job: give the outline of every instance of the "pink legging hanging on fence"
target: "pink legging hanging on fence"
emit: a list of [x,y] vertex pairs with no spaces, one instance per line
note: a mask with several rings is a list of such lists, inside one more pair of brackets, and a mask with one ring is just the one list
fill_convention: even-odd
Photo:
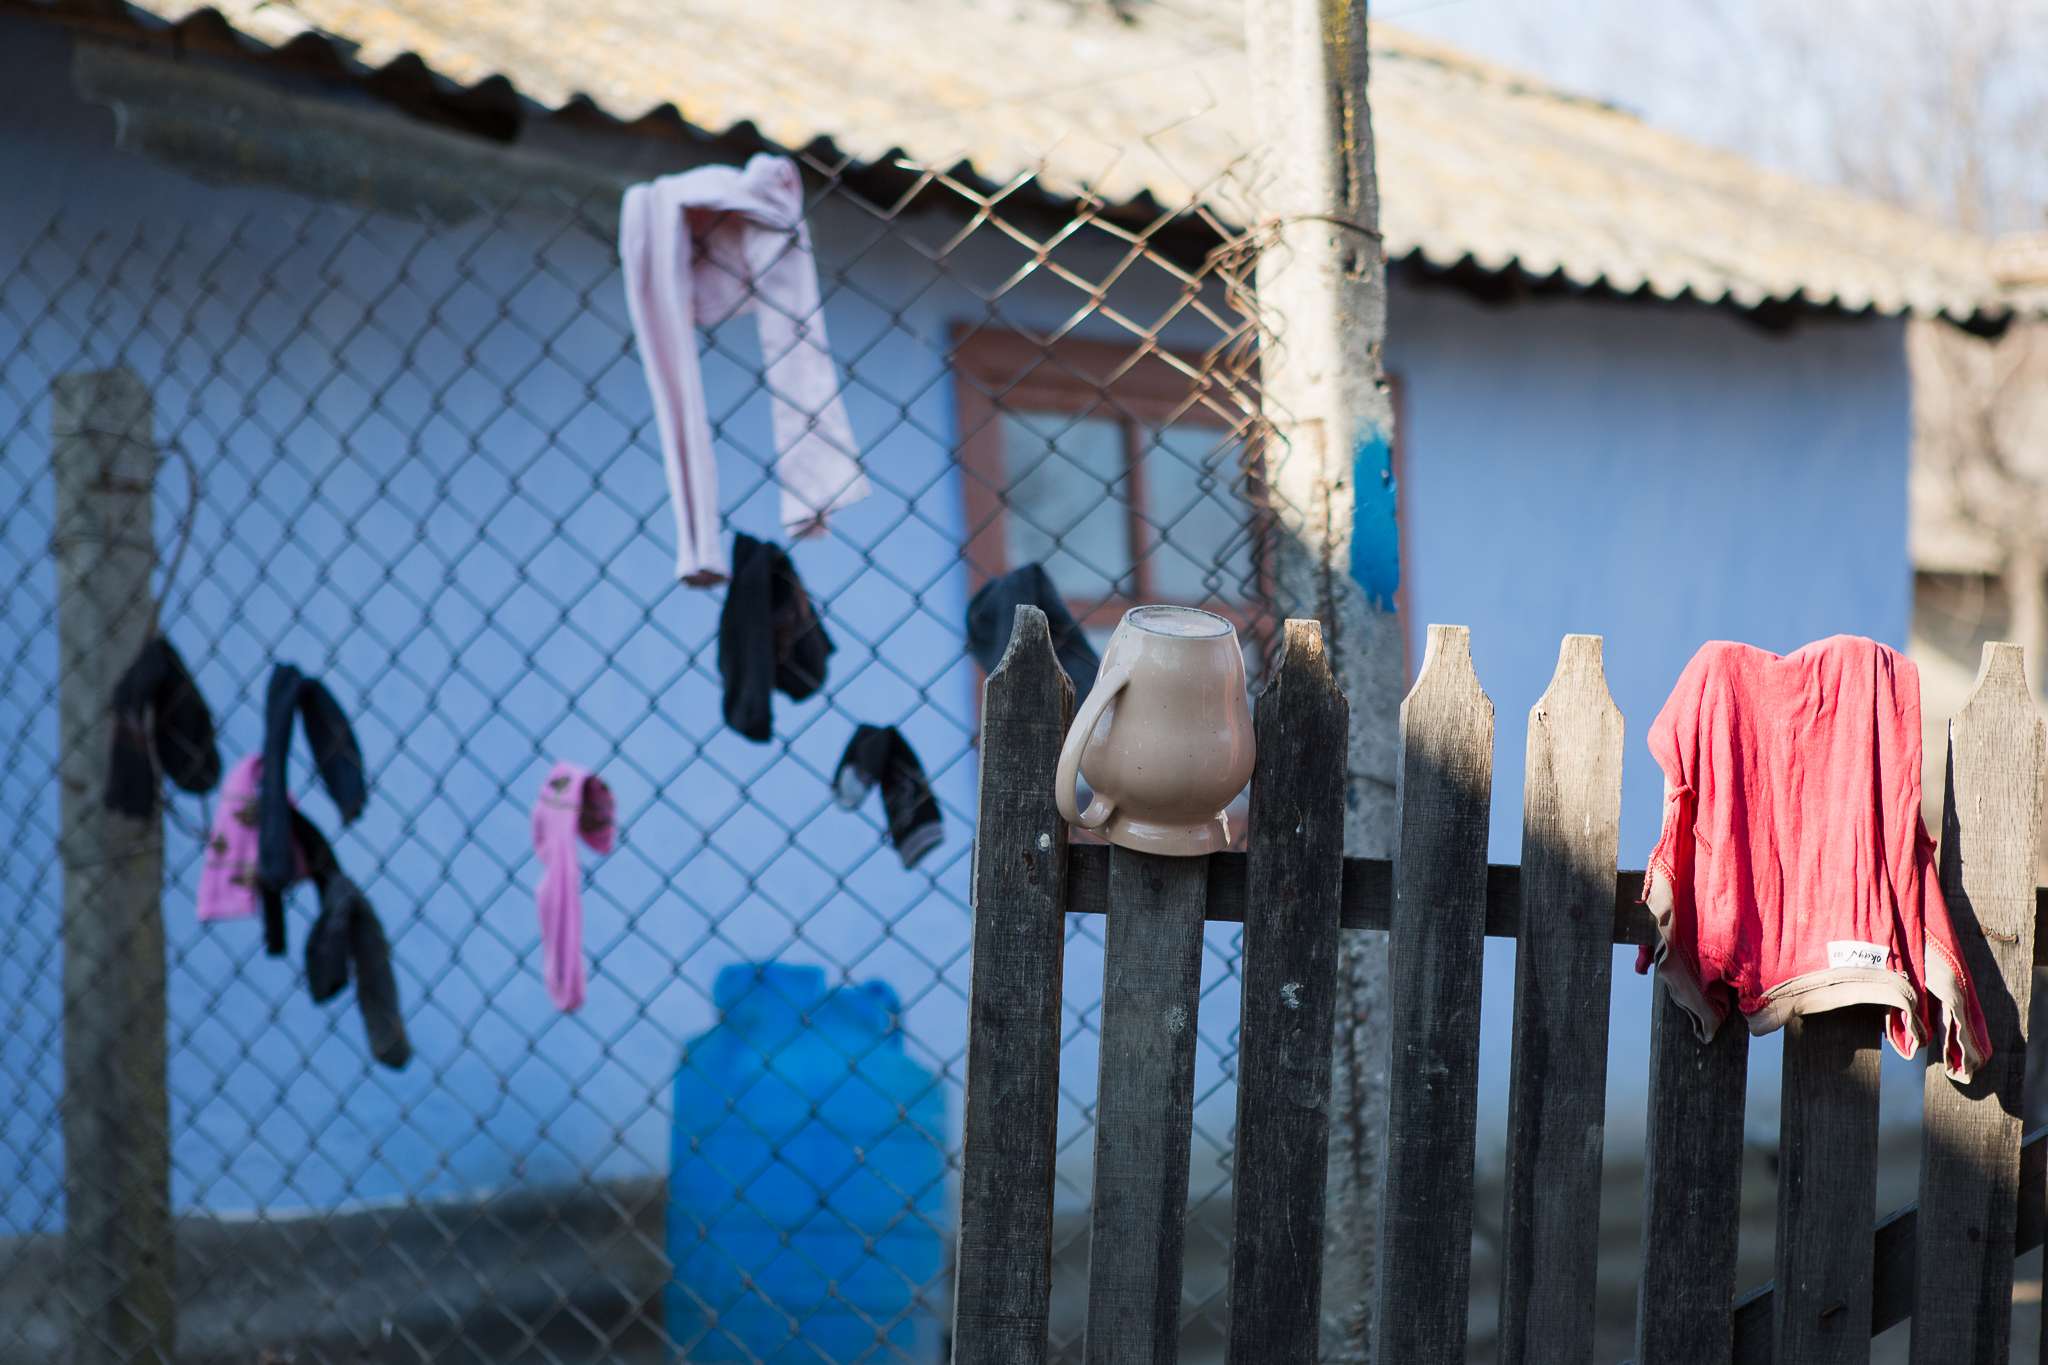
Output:
[[550,997],[561,1011],[575,1011],[585,1001],[587,976],[582,945],[583,920],[580,866],[575,845],[579,837],[599,854],[610,853],[615,841],[615,801],[604,781],[572,762],[557,762],[544,782],[532,813],[533,845],[545,869],[537,892],[537,908],[543,948],[544,980]]

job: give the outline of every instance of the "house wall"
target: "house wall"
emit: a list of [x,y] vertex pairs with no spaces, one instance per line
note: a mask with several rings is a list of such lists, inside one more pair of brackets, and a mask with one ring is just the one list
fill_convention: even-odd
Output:
[[[1620,862],[1641,868],[1658,833],[1661,777],[1643,739],[1682,667],[1702,641],[1733,638],[1782,652],[1834,633],[1862,634],[1904,648],[1911,600],[1905,525],[1910,416],[1901,324],[1885,320],[1829,319],[1770,334],[1729,313],[1695,308],[1589,303],[1493,308],[1448,292],[1398,289],[1391,308],[1389,362],[1404,378],[1403,456],[1413,638],[1431,620],[1469,625],[1475,667],[1497,710],[1491,856],[1511,861],[1519,847],[1526,716],[1548,683],[1562,633],[1602,633],[1607,679],[1626,726]],[[1649,991],[1630,950],[1616,951],[1609,1061],[1609,1149],[1640,1143],[1648,1062]],[[1505,1121],[1514,972],[1512,944],[1489,939],[1483,1004],[1482,1125]],[[1751,1045],[1749,1123],[1756,1141],[1776,1143],[1780,1037]],[[1919,1069],[1887,1054],[1882,1097],[1888,1122],[1915,1122],[1920,1102]],[[1499,1142],[1482,1145],[1482,1160],[1499,1160]]]
[[[46,391],[51,374],[122,359],[153,385],[161,438],[195,457],[207,481],[167,624],[217,711],[229,760],[257,745],[262,686],[273,659],[325,675],[355,716],[373,771],[372,805],[337,848],[391,928],[418,1059],[400,1075],[371,1069],[352,1012],[307,1001],[294,963],[264,959],[254,924],[198,927],[191,915],[203,805],[181,796],[168,836],[176,1199],[187,1208],[287,1210],[665,1169],[669,1092],[682,1042],[711,1023],[710,982],[730,962],[775,956],[892,982],[903,999],[907,1045],[957,1093],[965,1002],[977,674],[960,653],[967,586],[946,339],[961,320],[1050,329],[1083,300],[1041,273],[989,304],[981,292],[1017,266],[1017,252],[983,233],[934,271],[920,250],[956,226],[946,219],[885,226],[837,202],[813,214],[833,342],[876,493],[796,556],[839,644],[822,697],[777,705],[777,743],[753,747],[719,724],[715,636],[720,597],[671,583],[672,529],[608,241],[549,216],[436,231],[256,189],[217,187],[111,151],[112,118],[69,95],[65,38],[0,20],[0,180],[0,346],[0,575],[17,584],[0,609],[0,1073],[27,1098],[0,1115],[0,1233],[49,1229],[60,1217],[56,804]],[[1781,649],[1839,630],[1903,643],[1908,601],[1904,524],[1907,392],[1897,323],[1838,319],[1768,334],[1723,311],[1561,299],[1502,309],[1396,279],[1389,363],[1403,377],[1407,584],[1415,619],[1464,622],[1499,716],[1492,856],[1511,861],[1518,843],[1523,723],[1567,630],[1606,633],[1609,679],[1629,723],[1622,861],[1638,866],[1655,832],[1657,782],[1640,737],[1695,644],[1726,635]],[[596,765],[619,794],[622,848],[586,863],[591,999],[577,1016],[554,1014],[539,981],[526,808],[554,757]],[[826,783],[855,720],[899,724],[931,769],[950,827],[942,852],[907,874],[883,845],[878,813],[832,807]],[[752,338],[734,326],[714,336],[705,373],[721,428],[721,489],[732,526],[772,535],[775,515]],[[1196,1194],[1223,1183],[1235,931],[1214,930],[1207,959]],[[1609,1145],[1640,1142],[1648,993],[1617,954]],[[1094,1081],[1090,1003],[1099,996],[1099,926],[1076,924],[1070,945],[1066,1136],[1080,1134]],[[1486,968],[1482,1160],[1496,1159],[1505,1107],[1512,945],[1491,943]],[[1158,316],[1175,290],[1139,273],[1116,296],[1136,316]],[[1751,1118],[1774,1128],[1775,1070],[1758,1048]],[[1079,238],[1063,250],[1082,275],[1102,274],[1113,247]],[[166,479],[157,518],[168,541],[183,505],[178,479]],[[1196,347],[1213,338],[1184,319],[1167,340]],[[303,892],[292,913],[295,949],[309,922]]]

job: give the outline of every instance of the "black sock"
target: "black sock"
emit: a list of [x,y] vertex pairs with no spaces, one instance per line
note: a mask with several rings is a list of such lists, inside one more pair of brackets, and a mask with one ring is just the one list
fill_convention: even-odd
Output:
[[880,784],[891,837],[905,868],[911,868],[943,840],[941,815],[918,757],[896,728],[860,725],[844,751],[834,778],[835,797],[844,808],[857,808],[870,789]]
[[263,888],[281,893],[290,883],[295,872],[291,841],[290,803],[288,798],[289,756],[292,723],[297,710],[301,676],[294,664],[278,664],[270,677],[266,693],[262,763],[258,810],[258,881]]
[[186,791],[207,792],[219,783],[221,768],[212,715],[182,659],[164,636],[150,638],[115,686],[112,700],[113,732],[104,802],[110,810],[142,819],[157,810],[161,779],[166,777]]

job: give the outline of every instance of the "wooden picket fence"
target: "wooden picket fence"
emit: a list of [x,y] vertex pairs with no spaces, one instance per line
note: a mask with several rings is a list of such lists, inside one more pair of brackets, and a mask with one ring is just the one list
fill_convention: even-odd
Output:
[[[1316,1361],[1338,929],[1389,929],[1392,1057],[1373,1358],[1383,1365],[1462,1365],[1466,1361],[1482,941],[1488,934],[1518,940],[1499,1360],[1583,1365],[1591,1359],[1612,946],[1653,936],[1638,873],[1616,871],[1624,726],[1604,681],[1599,637],[1566,636],[1554,680],[1529,715],[1521,866],[1486,864],[1494,722],[1462,628],[1432,626],[1423,669],[1402,709],[1396,853],[1391,862],[1341,854],[1346,711],[1313,622],[1288,621],[1280,664],[1259,703],[1248,853],[1181,860],[1069,843],[1052,796],[1056,761],[1074,699],[1040,614],[1026,607],[985,696],[954,1361],[968,1365],[1046,1360],[1065,915],[1107,914],[1085,1359],[1094,1362],[1173,1362],[1177,1352],[1202,924],[1245,923],[1228,1360],[1256,1365]],[[1910,1316],[1913,1361],[1926,1365],[2006,1360],[2015,1257],[2043,1239],[2044,1141],[2020,1133],[2027,1018],[2041,909],[2034,880],[2045,737],[2014,645],[1989,645],[1971,697],[1951,723],[1940,877],[1992,1034],[1995,1056],[1967,1088],[1928,1068],[1919,1202],[1875,1222],[1879,1016],[1871,1007],[1793,1019],[1785,1038],[1776,1281],[1737,1299],[1735,1277],[1748,1033],[1735,1020],[1704,1045],[1660,989],[1655,994],[1636,1365],[1785,1365],[1868,1360],[1872,1335]]]

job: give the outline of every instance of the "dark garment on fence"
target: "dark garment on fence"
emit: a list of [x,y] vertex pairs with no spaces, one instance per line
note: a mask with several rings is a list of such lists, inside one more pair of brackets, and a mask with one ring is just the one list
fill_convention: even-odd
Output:
[[985,584],[973,595],[968,608],[967,633],[970,651],[985,673],[992,673],[999,664],[1010,640],[1017,606],[1036,606],[1046,614],[1056,656],[1074,684],[1077,703],[1091,692],[1100,660],[1042,565],[1033,562]]
[[[331,846],[321,831],[295,806],[290,806],[288,818],[293,862],[292,882],[312,880],[318,890],[338,869]],[[261,909],[266,954],[273,957],[284,957],[288,951],[284,908],[285,887],[264,884],[258,875],[255,886]],[[261,818],[254,802],[247,806],[247,818]],[[237,812],[229,818],[244,819],[244,812]]]
[[220,781],[222,770],[213,717],[186,664],[165,637],[156,634],[149,639],[117,683],[112,697],[113,733],[104,802],[108,809],[141,819],[156,812],[163,777],[190,793],[210,792]]
[[891,838],[906,870],[912,867],[943,839],[940,811],[916,753],[895,727],[858,726],[840,761],[833,784],[839,805],[855,810],[874,786],[880,785]]
[[293,879],[294,865],[290,840],[290,804],[287,798],[289,752],[294,716],[302,722],[317,770],[345,825],[359,817],[366,803],[366,778],[361,750],[353,730],[331,693],[319,681],[303,677],[294,665],[280,663],[271,676],[266,699],[265,732],[260,790],[258,879],[265,892],[266,943],[273,956],[284,952],[281,915],[275,922],[279,933],[271,935],[273,893],[281,892]]
[[306,817],[293,810],[290,822],[309,875],[319,888],[321,910],[307,938],[305,964],[309,993],[316,1004],[330,1001],[354,980],[358,1007],[373,1058],[390,1069],[404,1069],[413,1054],[404,1024],[388,942],[381,923],[360,889],[339,869],[328,841]]
[[269,957],[285,957],[288,948],[282,889],[259,882],[265,950]]
[[718,659],[724,690],[722,711],[729,726],[753,742],[768,742],[772,732],[772,692],[778,689],[796,701],[812,696],[825,681],[827,659],[834,649],[790,560],[780,546],[741,533],[735,536],[730,584],[720,620]]

